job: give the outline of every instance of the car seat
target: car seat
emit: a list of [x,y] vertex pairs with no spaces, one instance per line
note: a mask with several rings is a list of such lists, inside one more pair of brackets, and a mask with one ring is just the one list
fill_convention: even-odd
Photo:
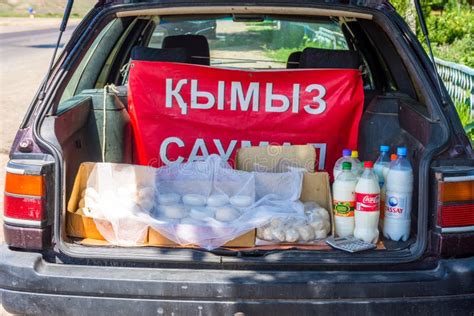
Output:
[[201,35],[174,35],[172,36],[168,36],[163,39],[162,46],[163,49],[178,48],[183,48],[187,51],[189,63],[201,65],[210,65],[210,51],[208,42],[206,37]]
[[299,68],[300,59],[302,52],[300,51],[295,51],[290,54],[287,61],[286,68],[289,69]]
[[356,51],[346,50],[333,50],[329,49],[309,48],[305,48],[301,54],[299,68],[320,68],[351,69],[359,69],[361,62],[359,55]]
[[132,48],[131,55],[131,60],[153,61],[176,62],[185,63],[189,62],[188,54],[184,48],[168,48],[164,49],[143,47],[141,46],[137,46]]

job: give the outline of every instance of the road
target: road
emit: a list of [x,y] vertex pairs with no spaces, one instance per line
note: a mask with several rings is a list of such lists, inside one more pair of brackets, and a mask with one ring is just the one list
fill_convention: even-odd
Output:
[[[5,172],[4,167],[8,159],[8,154],[12,141],[25,113],[45,74],[57,40],[59,19],[49,19],[48,21],[38,20],[38,28],[29,20],[22,21],[18,19],[12,22],[4,23],[0,18],[0,108],[2,112],[0,119],[0,192],[3,193]],[[61,43],[66,43],[78,21],[75,21],[69,25]],[[0,224],[2,220],[3,208],[3,194],[0,196]],[[3,229],[0,225],[0,244],[3,240]],[[16,26],[21,31],[13,32]],[[28,31],[23,30],[29,27]]]

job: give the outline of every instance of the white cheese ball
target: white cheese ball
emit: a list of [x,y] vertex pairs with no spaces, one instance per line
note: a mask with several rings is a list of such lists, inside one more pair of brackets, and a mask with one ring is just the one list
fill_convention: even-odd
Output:
[[325,233],[329,233],[331,230],[331,226],[329,220],[324,220],[323,223],[323,229],[327,232]]
[[328,220],[329,220],[330,217],[328,211],[325,209],[321,207],[317,207],[315,213],[316,213],[322,217],[323,219]]
[[96,199],[91,198],[91,197],[87,195],[83,198],[85,207],[92,208],[97,208],[98,204]]
[[79,211],[78,214],[80,214],[84,216],[91,217],[100,217],[101,214],[96,211],[92,212],[91,210],[86,207],[84,207],[78,210]]
[[312,216],[310,221],[309,224],[315,231],[320,230],[324,228],[324,219],[318,215],[315,214],[315,216]]
[[179,194],[175,193],[161,193],[163,194],[158,194],[158,203],[162,205],[172,205],[180,203],[181,197]]
[[301,240],[306,241],[310,241],[314,239],[314,231],[311,226],[307,225],[303,225],[305,226],[301,226],[297,229],[300,236]]
[[137,191],[136,187],[130,186],[122,186],[124,187],[120,187],[117,189],[117,193],[120,198],[130,199],[134,201],[138,200],[137,199]]
[[248,207],[252,205],[253,201],[253,199],[249,196],[241,195],[237,195],[230,198],[230,203],[234,206],[240,208]]
[[138,194],[137,194],[139,199],[141,200],[146,199],[153,199],[154,197],[154,188],[152,187],[143,187],[138,190]]
[[276,240],[280,242],[284,242],[286,239],[286,235],[284,230],[279,228],[277,228],[272,230],[272,239]]
[[297,231],[295,229],[289,228],[291,229],[287,229],[285,233],[285,241],[288,242],[295,242],[299,239],[299,235]]
[[177,204],[173,204],[175,205],[164,205],[160,206],[160,211],[167,217],[173,219],[179,219],[183,218],[187,216],[187,212],[185,206],[183,205]]
[[283,225],[283,220],[280,218],[273,218],[270,223],[270,226],[273,228],[281,228]]
[[78,206],[80,208],[84,208],[85,206],[85,199],[83,198],[79,201]]
[[93,188],[91,187],[87,187],[83,192],[83,196],[81,197],[86,197],[95,200],[95,202],[98,202],[99,198],[100,200],[98,192]]
[[220,207],[225,205],[229,203],[229,198],[226,196],[228,195],[220,194],[212,194],[214,195],[210,195],[207,200],[207,205],[211,207]]
[[324,230],[319,230],[315,231],[315,239],[322,239],[327,237],[327,233],[326,230],[322,229]]
[[265,228],[264,227],[260,227],[258,228],[257,228],[256,232],[257,238],[262,239],[264,239],[264,232]]
[[186,217],[180,220],[180,224],[189,225],[198,226],[203,224],[197,220],[190,217]]
[[154,206],[154,200],[151,198],[142,198],[144,199],[140,199],[139,204],[142,209],[146,212],[147,212],[151,211]]
[[200,209],[192,208],[189,213],[189,217],[195,220],[203,221],[207,218],[215,216],[214,215],[212,211],[207,209]]
[[235,220],[240,217],[240,215],[239,211],[234,208],[229,206],[230,207],[222,207],[217,209],[215,215],[216,220],[222,221],[225,222],[229,222]]
[[263,238],[262,239],[269,241],[273,240],[273,231],[271,227],[266,227],[265,229],[264,227],[262,234]]
[[194,206],[205,206],[207,202],[207,198],[203,195],[197,194],[187,194],[183,196],[183,202],[185,205]]

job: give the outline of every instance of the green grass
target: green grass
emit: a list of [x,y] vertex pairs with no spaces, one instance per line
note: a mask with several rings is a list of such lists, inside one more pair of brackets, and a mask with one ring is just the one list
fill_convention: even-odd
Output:
[[457,111],[462,124],[466,132],[466,133],[470,139],[472,144],[474,145],[474,120],[471,119],[470,114],[470,110],[469,105],[459,102],[455,102],[455,107]]

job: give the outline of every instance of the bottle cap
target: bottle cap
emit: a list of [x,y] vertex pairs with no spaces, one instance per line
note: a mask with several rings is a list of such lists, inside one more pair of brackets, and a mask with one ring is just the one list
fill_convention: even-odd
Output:
[[371,161],[365,161],[364,164],[364,168],[372,169],[373,167],[373,162]]
[[351,150],[349,149],[344,149],[342,153],[342,154],[344,157],[351,156]]
[[397,150],[397,155],[400,156],[406,156],[407,154],[407,148],[405,147],[398,147]]
[[351,170],[352,166],[352,163],[350,162],[343,162],[342,165],[342,170]]
[[390,147],[386,145],[381,145],[380,148],[380,152],[388,152],[390,151]]
[[398,157],[396,154],[391,154],[390,159],[392,161],[396,160]]
[[358,158],[359,154],[358,156],[358,151],[357,150],[353,150],[351,153],[351,158]]

